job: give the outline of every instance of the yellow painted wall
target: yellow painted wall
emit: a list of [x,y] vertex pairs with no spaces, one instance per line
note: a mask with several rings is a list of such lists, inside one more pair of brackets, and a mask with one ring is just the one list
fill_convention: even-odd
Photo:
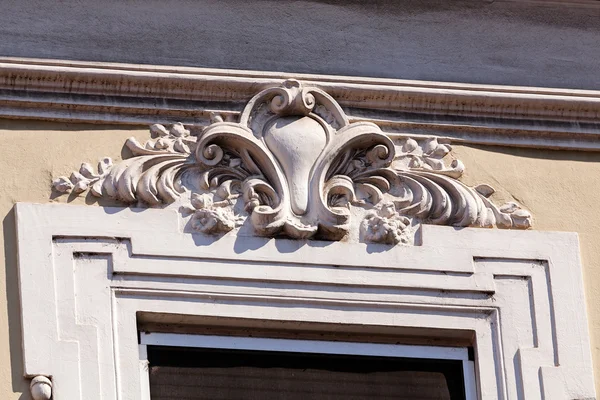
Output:
[[[0,399],[29,399],[27,381],[22,378],[21,333],[17,276],[17,257],[15,239],[15,221],[12,209],[15,202],[32,202],[69,201],[68,195],[52,199],[51,182],[54,177],[67,174],[85,161],[95,163],[100,157],[109,156],[116,160],[130,153],[122,147],[127,137],[136,136],[141,142],[150,135],[145,127],[140,128],[0,120],[0,215],[2,219],[0,258],[4,260],[4,268],[0,268]],[[590,153],[486,147],[454,146],[453,156],[462,160],[467,167],[463,181],[470,185],[489,183],[498,190],[494,197],[498,205],[514,199],[534,214],[534,229],[543,230],[575,231],[579,233],[584,270],[587,304],[598,392],[600,393],[600,281],[600,214],[597,210],[600,199],[600,153]],[[93,198],[70,198],[74,204],[93,202]]]

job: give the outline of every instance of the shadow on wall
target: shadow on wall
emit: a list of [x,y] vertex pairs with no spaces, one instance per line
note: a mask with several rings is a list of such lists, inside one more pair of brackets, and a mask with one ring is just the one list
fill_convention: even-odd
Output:
[[16,229],[16,222],[14,210],[12,208],[3,220],[4,251],[5,255],[5,266],[6,288],[9,343],[10,349],[11,376],[12,390],[17,393],[22,392],[18,400],[27,400],[31,399],[28,382],[23,376],[22,331],[20,315],[20,301],[18,279]]
[[[501,154],[526,159],[533,159],[551,161],[569,161],[591,163],[595,163],[600,164],[600,152],[594,151],[576,151],[558,150],[527,148],[523,148],[500,146],[469,144],[460,144],[460,146],[476,150],[479,150],[491,153]],[[466,165],[467,170],[472,170],[475,166]],[[491,172],[494,168],[489,168]]]
[[3,11],[0,15],[0,56],[187,66],[300,73],[314,73],[477,83],[600,89],[600,79],[597,73],[600,7],[594,2],[557,2],[466,0],[461,1],[425,0],[324,1],[228,0],[176,0],[110,1],[84,0],[65,2],[51,2],[40,0],[3,0]]

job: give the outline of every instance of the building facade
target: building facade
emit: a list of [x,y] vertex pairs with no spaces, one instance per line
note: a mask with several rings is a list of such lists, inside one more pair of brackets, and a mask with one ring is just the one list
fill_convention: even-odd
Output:
[[[83,398],[136,399],[183,397],[174,387],[203,391],[200,377],[183,379],[174,348],[219,349],[219,358],[237,360],[236,351],[315,355],[309,369],[343,355],[354,366],[371,357],[421,362],[389,370],[434,371],[446,379],[436,385],[418,373],[387,377],[406,386],[387,386],[378,396],[437,388],[451,399],[592,399],[598,386],[598,246],[596,215],[600,81],[597,72],[600,7],[594,2],[397,2],[375,2],[87,2],[48,4],[34,1],[8,2],[0,37],[0,119],[4,261],[0,319],[0,393],[2,398],[67,399]],[[293,393],[299,388],[268,385],[275,378],[261,375],[253,393]],[[241,396],[226,379],[216,390],[233,398]],[[460,385],[440,365],[456,361]],[[286,357],[272,360],[296,372],[298,362]]]

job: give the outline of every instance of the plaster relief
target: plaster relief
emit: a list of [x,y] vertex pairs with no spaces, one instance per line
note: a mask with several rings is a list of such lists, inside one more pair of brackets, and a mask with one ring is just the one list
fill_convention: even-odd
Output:
[[494,191],[488,184],[470,188],[458,180],[465,169],[458,159],[448,165],[443,161],[452,148],[432,138],[401,138],[393,141],[375,124],[368,122],[350,122],[339,104],[325,92],[317,88],[304,86],[296,80],[287,80],[280,86],[263,90],[249,101],[236,123],[218,117],[198,134],[192,134],[182,123],[167,127],[155,124],[149,129],[154,137],[142,145],[132,137],[125,143],[135,156],[114,165],[108,157],[100,162],[96,171],[87,163],[68,178],[60,177],[53,182],[57,191],[81,193],[89,189],[94,196],[104,196],[140,206],[179,208],[191,229],[207,234],[221,234],[238,230],[268,237],[285,236],[297,239],[354,240],[394,244],[411,242],[419,224],[527,229],[532,225],[531,215],[513,202],[498,208],[488,198]]

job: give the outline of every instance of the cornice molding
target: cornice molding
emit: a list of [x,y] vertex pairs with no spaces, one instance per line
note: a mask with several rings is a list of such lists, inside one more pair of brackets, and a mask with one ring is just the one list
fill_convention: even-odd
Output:
[[181,211],[186,229],[212,235],[220,235],[232,232],[270,237],[285,236],[297,239],[315,238],[391,244],[414,243],[420,224],[446,225],[460,227],[492,227],[525,229],[531,226],[531,214],[512,202],[498,208],[488,198],[494,191],[488,184],[470,188],[458,180],[464,170],[463,164],[455,159],[449,167],[444,160],[452,148],[436,139],[391,138],[372,122],[351,122],[334,98],[319,88],[304,85],[296,80],[287,80],[283,84],[260,91],[248,102],[237,120],[217,115],[208,127],[192,132],[179,122],[168,128],[158,124],[150,126],[153,138],[142,145],[133,137],[125,143],[134,156],[115,165],[108,157],[100,161],[97,170],[86,163],[69,177],[60,177],[53,182],[57,191],[81,193],[89,189],[94,196],[107,197],[142,206],[171,207]]
[[189,68],[6,58],[0,58],[0,117],[80,122],[131,124],[172,123],[179,122],[207,126],[213,113],[237,118],[245,103],[260,90],[281,84],[283,80],[294,78],[309,86],[323,90],[336,99],[352,122],[365,121],[374,122],[390,135],[423,135],[444,138],[451,142],[559,149],[600,151],[600,91],[594,91],[497,86],[368,78]]

